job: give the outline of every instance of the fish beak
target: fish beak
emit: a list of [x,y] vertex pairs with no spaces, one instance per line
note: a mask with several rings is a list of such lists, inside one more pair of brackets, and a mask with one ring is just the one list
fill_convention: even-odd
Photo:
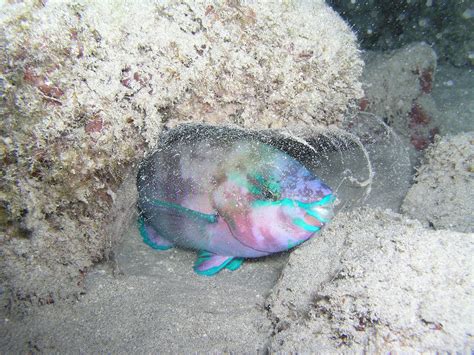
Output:
[[318,226],[323,225],[327,223],[332,219],[334,215],[334,211],[333,204],[335,200],[334,195],[327,195],[330,197],[326,198],[326,197],[316,203],[312,206],[306,210],[306,215],[305,220],[307,220],[307,223]]
[[333,204],[335,200],[334,196],[331,194],[327,195],[318,201],[310,203],[300,203],[299,206],[304,209],[305,214],[303,218],[297,218],[293,220],[296,225],[306,230],[306,231],[315,232],[319,231],[325,224],[329,222],[334,215],[333,208]]

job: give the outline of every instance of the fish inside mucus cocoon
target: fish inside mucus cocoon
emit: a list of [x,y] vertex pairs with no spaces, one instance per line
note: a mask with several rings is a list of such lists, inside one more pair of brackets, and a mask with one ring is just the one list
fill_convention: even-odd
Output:
[[175,246],[198,250],[198,257],[193,269],[200,275],[213,275],[225,268],[231,270],[239,268],[245,258],[256,258],[291,249],[312,237],[333,218],[333,205],[335,197],[331,189],[295,158],[269,144],[249,136],[225,138],[219,135],[181,139],[163,144],[141,164],[137,178],[139,219],[139,229],[145,243],[155,249],[165,250]]

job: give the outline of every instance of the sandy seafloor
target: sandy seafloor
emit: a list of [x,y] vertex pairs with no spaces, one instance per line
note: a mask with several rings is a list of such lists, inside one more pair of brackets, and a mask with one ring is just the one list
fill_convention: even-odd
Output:
[[247,263],[237,273],[224,272],[215,277],[200,277],[191,270],[196,253],[177,249],[157,253],[141,242],[137,229],[132,225],[125,233],[127,237],[117,254],[117,260],[120,270],[115,277],[111,274],[112,268],[102,264],[89,274],[87,281],[87,294],[74,304],[50,305],[36,309],[25,320],[8,322],[7,344],[2,344],[2,349],[9,352],[36,350],[48,352],[109,352],[113,353],[176,352],[188,353],[198,351],[207,352],[213,350],[238,352],[264,350],[271,323],[265,318],[264,305],[265,297],[277,279],[286,259],[285,254]]
[[[262,259],[245,262],[239,270],[234,272],[224,271],[214,277],[200,277],[191,270],[196,253],[177,249],[161,252],[153,250],[141,242],[136,226],[132,222],[124,232],[123,241],[116,252],[115,262],[102,263],[87,275],[85,293],[76,301],[52,304],[30,309],[21,315],[2,314],[0,348],[1,353],[39,352],[54,353],[145,353],[171,352],[175,353],[210,352],[265,352],[271,340],[273,327],[265,305],[266,298],[278,280],[290,253],[285,253]],[[382,176],[379,169],[376,183],[373,187],[373,198],[368,200],[370,204],[384,208],[396,208],[406,192],[404,183],[393,185],[395,171]],[[460,97],[454,90],[437,93],[438,105],[448,107]],[[412,176],[396,176],[404,182]],[[340,198],[351,198],[349,192]],[[297,272],[306,273],[304,267]],[[473,95],[465,95],[466,101]],[[368,221],[369,225],[378,221]]]

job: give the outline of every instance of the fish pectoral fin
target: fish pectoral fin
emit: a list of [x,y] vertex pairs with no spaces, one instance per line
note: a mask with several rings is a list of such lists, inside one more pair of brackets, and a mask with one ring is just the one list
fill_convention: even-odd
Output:
[[175,218],[180,218],[184,217],[195,221],[199,221],[207,223],[216,223],[218,218],[217,214],[213,213],[214,214],[205,213],[185,207],[175,203],[155,199],[150,202],[155,212],[158,211],[163,214],[166,214]]
[[206,276],[210,276],[214,275],[223,269],[226,268],[233,271],[239,268],[243,262],[243,258],[236,258],[232,256],[223,256],[211,253],[207,251],[201,251],[198,253],[198,257],[194,265],[194,270],[197,274]]
[[156,230],[152,226],[145,222],[143,215],[138,218],[138,228],[141,236],[142,236],[144,243],[148,245],[154,249],[161,250],[167,250],[173,247],[173,244],[164,238],[160,236]]

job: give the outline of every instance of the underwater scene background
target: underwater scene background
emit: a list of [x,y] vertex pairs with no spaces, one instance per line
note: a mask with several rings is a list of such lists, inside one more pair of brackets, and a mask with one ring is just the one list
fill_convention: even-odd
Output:
[[[2,167],[0,179],[0,352],[41,352],[172,352],[371,352],[473,351],[474,279],[473,275],[474,225],[474,4],[470,1],[355,1],[152,1],[32,0],[28,1],[0,1],[0,149]],[[190,239],[180,248],[171,248],[157,236],[144,233],[143,212],[149,203],[169,217],[154,223],[167,233],[185,230]],[[252,255],[233,253],[231,259],[214,258],[205,247],[219,251],[242,242],[251,245]],[[221,245],[208,238],[228,228],[240,240]],[[224,216],[225,222],[211,232],[208,224]],[[151,170],[145,170],[147,160],[155,162]]]

